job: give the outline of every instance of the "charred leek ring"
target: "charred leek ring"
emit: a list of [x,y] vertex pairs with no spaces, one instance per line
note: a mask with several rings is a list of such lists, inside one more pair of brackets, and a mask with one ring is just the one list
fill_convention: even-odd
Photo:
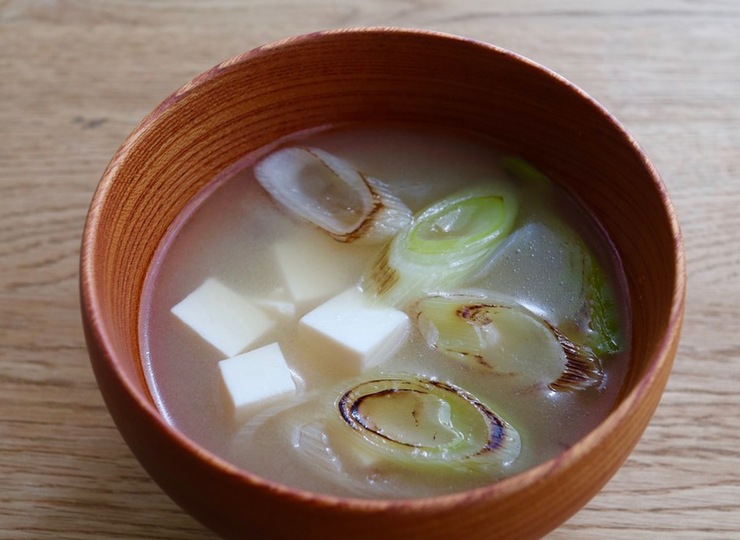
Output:
[[415,307],[415,318],[417,326],[429,345],[451,358],[467,363],[495,374],[504,375],[524,386],[537,385],[556,391],[569,391],[602,386],[604,376],[600,360],[587,345],[575,343],[557,327],[506,296],[486,291],[476,294],[465,292],[433,295],[420,300]]
[[397,198],[384,183],[358,170],[348,162],[318,148],[298,147],[287,147],[271,153],[254,167],[255,177],[277,203],[292,214],[309,223],[341,242],[364,242],[369,243],[386,241],[411,222],[411,213],[404,203]]
[[418,464],[425,463],[448,465],[458,468],[485,468],[493,464],[500,467],[516,459],[521,449],[520,436],[513,427],[470,393],[456,386],[433,379],[408,376],[398,376],[364,381],[347,390],[337,401],[338,412],[346,424],[371,448],[397,460]]
[[500,185],[491,185],[461,191],[436,202],[416,215],[411,225],[401,230],[381,253],[363,279],[363,289],[378,296],[391,305],[403,306],[410,299],[421,296],[426,292],[453,287],[466,277],[477,270],[487,259],[493,250],[512,230],[517,215],[518,201],[512,190]]

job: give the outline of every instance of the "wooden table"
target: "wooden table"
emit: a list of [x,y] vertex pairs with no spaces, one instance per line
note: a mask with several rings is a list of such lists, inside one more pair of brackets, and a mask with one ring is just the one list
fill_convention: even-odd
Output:
[[86,539],[201,539],[214,537],[172,503],[145,474],[119,436],[103,404],[88,363],[78,312],[78,259],[80,234],[90,197],[108,160],[139,119],[186,80],[224,59],[265,42],[323,28],[365,25],[412,26],[463,34],[503,46],[553,68],[592,94],[623,121],[657,164],[676,205],[686,242],[689,284],[684,335],[665,396],[645,436],[620,472],[584,509],[550,536],[554,539],[740,539],[740,229],[740,3],[736,0],[630,0],[490,1],[482,0],[248,1],[0,0],[0,539],[53,538]]

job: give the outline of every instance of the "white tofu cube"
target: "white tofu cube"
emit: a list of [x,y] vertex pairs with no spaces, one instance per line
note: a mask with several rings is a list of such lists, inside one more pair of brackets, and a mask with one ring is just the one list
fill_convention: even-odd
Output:
[[267,296],[254,299],[255,304],[262,308],[269,314],[279,320],[293,320],[296,316],[296,308],[295,303],[290,300],[287,293],[283,287],[278,287]]
[[299,320],[299,330],[306,345],[318,362],[329,362],[328,367],[332,373],[352,375],[383,362],[402,344],[408,334],[409,320],[406,314],[394,308],[370,304],[359,289],[352,288],[332,298],[305,315]]
[[284,318],[289,320],[294,318],[296,314],[296,308],[294,303],[289,301],[267,298],[260,298],[255,301],[258,306],[273,316],[280,318]]
[[219,362],[219,368],[232,405],[237,422],[243,422],[259,408],[275,402],[282,398],[287,398],[296,393],[296,385],[278,343],[270,344]]
[[275,321],[256,305],[214,278],[209,278],[170,310],[174,314],[212,345],[221,351],[225,356],[230,357],[240,353],[274,327]]
[[293,302],[298,305],[299,310],[335,294],[344,287],[347,282],[348,272],[347,266],[339,259],[332,256],[332,248],[337,249],[330,243],[337,243],[331,239],[321,242],[309,237],[297,240],[278,242],[273,247],[275,258],[289,295]]

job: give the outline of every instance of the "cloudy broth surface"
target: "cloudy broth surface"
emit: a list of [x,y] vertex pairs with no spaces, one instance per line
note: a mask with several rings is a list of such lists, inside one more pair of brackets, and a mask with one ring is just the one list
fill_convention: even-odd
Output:
[[[598,425],[614,404],[629,366],[629,307],[619,261],[607,238],[582,207],[553,182],[546,198],[531,196],[521,180],[502,170],[501,155],[490,140],[474,134],[419,126],[381,124],[322,129],[296,135],[278,146],[299,144],[319,148],[345,160],[367,175],[382,180],[414,214],[465,186],[500,183],[518,192],[519,206],[512,232],[495,249],[510,251],[508,259],[494,256],[454,289],[504,293],[537,312],[538,297],[515,274],[526,271],[533,283],[549,279],[559,253],[541,238],[574,230],[600,265],[616,301],[616,316],[621,326],[619,351],[600,354],[601,379],[598,385],[560,392],[546,386],[517,384],[515,376],[494,373],[484,365],[456,361],[430,345],[418,329],[413,312],[407,338],[390,358],[358,375],[347,375],[307,353],[306,343],[297,330],[298,320],[307,312],[350,287],[357,286],[377,258],[382,245],[340,242],[290,215],[255,181],[253,164],[273,149],[267,149],[245,159],[206,187],[171,228],[159,248],[145,282],[140,319],[140,339],[144,372],[154,401],[169,423],[201,446],[241,468],[289,486],[341,496],[393,498],[432,496],[481,486],[522,471],[558,455]],[[344,459],[332,449],[326,433],[314,433],[346,387],[362,379],[371,379],[400,373],[417,375],[459,387],[477,397],[518,430],[522,448],[515,460],[481,474],[455,473],[430,474],[414,467],[382,466]],[[285,316],[250,349],[278,342],[298,387],[294,397],[263,407],[245,421],[235,421],[217,363],[226,357],[171,313],[172,308],[209,278],[215,278],[248,299],[278,298],[286,288],[274,257],[274,246],[287,242],[324,255],[339,276],[334,291]],[[506,244],[514,237],[519,243],[515,249]]]

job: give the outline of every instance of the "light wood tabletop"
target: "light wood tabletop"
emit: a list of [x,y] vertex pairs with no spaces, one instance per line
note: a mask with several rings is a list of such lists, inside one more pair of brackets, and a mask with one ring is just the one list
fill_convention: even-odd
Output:
[[587,91],[619,118],[657,164],[676,207],[687,249],[688,297],[683,337],[666,393],[644,437],[621,470],[586,507],[548,537],[554,539],[740,539],[740,181],[740,3],[736,0],[522,0],[515,2],[483,0],[366,0],[362,1],[206,0],[0,0],[0,539],[201,539],[216,538],[181,510],[148,478],[119,435],[101,399],[88,361],[79,316],[78,261],[81,230],[91,195],[110,157],[142,117],[189,78],[238,53],[287,36],[328,28],[377,25],[416,27],[461,34],[505,47],[550,67]]

